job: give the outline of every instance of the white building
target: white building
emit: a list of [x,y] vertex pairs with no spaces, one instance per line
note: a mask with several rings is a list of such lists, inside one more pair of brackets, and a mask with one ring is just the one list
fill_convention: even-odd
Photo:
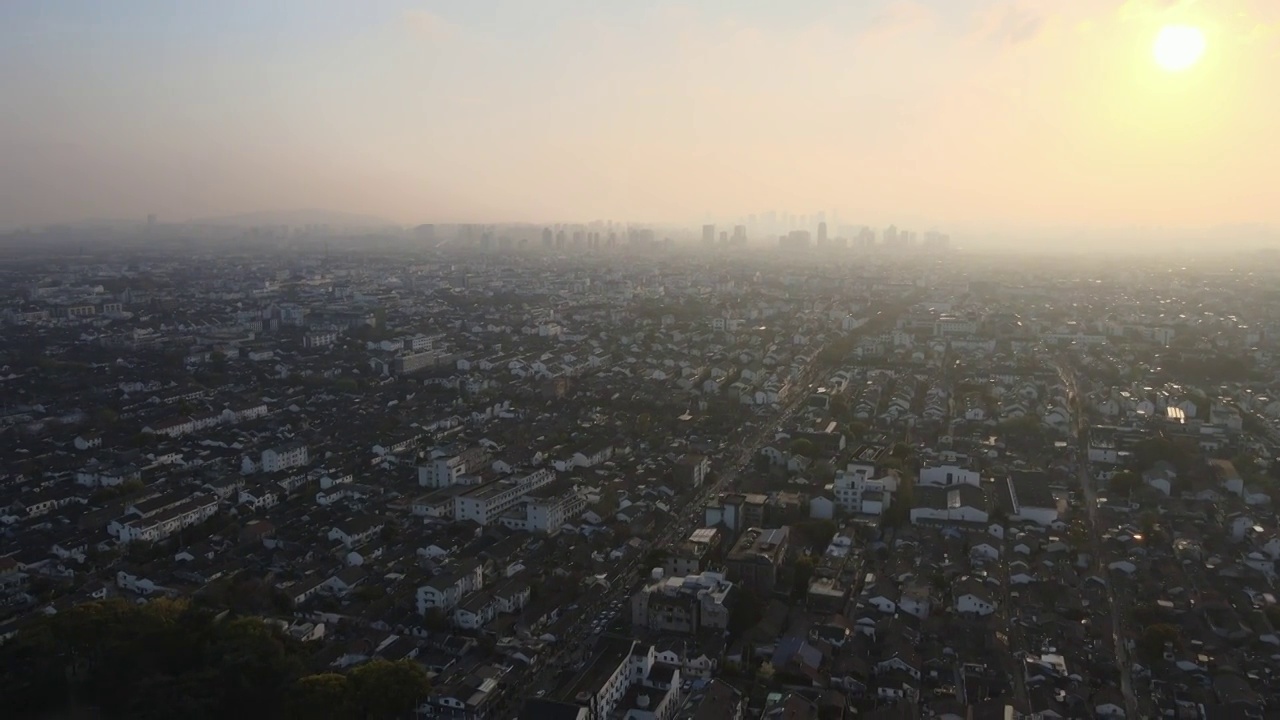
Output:
[[963,523],[986,523],[988,519],[986,496],[981,489],[967,484],[963,484],[950,488],[920,488],[917,494],[917,506],[911,509],[910,516],[913,524],[924,522]]
[[967,484],[979,488],[981,483],[979,472],[954,464],[942,464],[934,466],[922,467],[919,472],[918,481],[919,486],[948,487],[959,484]]
[[833,481],[833,490],[836,508],[847,514],[859,514],[880,515],[890,507],[893,494],[897,489],[897,477],[889,473],[880,478],[872,478],[875,470],[873,465],[861,463],[850,463],[845,470],[839,471]]
[[423,614],[432,609],[451,610],[467,595],[481,589],[483,582],[483,568],[478,562],[468,561],[449,571],[444,572],[434,577],[418,588],[416,595],[416,605],[419,613]]
[[108,532],[120,543],[125,544],[136,541],[156,542],[167,538],[183,529],[200,523],[212,517],[218,510],[218,501],[215,495],[200,494],[152,513],[143,514],[136,511],[113,521],[108,526]]
[[735,593],[734,584],[728,581],[723,573],[705,572],[696,575],[664,577],[661,569],[655,569],[652,580],[632,597],[631,605],[633,625],[657,631],[695,634],[706,628],[722,630],[727,628]]
[[557,534],[565,524],[578,517],[586,509],[586,496],[575,487],[569,479],[554,482],[528,493],[522,506],[517,506],[502,516],[500,520],[501,524],[511,529],[543,534]]
[[994,613],[998,608],[998,603],[993,599],[989,590],[976,580],[969,578],[963,580],[957,585],[954,595],[955,600],[954,607],[957,612],[985,616]]
[[475,472],[487,462],[487,455],[480,447],[474,447],[457,454],[434,458],[418,468],[418,480],[420,486],[434,488],[449,487],[459,483],[459,479],[465,474]]
[[306,465],[309,461],[309,455],[307,445],[299,441],[296,441],[262,451],[260,465],[263,472],[271,473],[287,469]]
[[636,641],[609,640],[589,661],[588,665],[593,668],[578,687],[572,702],[587,709],[589,717],[595,720],[623,717],[633,720],[670,720],[681,705],[681,675],[679,669],[661,666],[657,663],[655,647]]
[[547,469],[541,469],[525,476],[514,480],[501,480],[480,485],[454,498],[454,519],[458,522],[472,520],[483,526],[496,521],[499,516],[519,503],[531,492],[549,484],[555,479],[554,473]]
[[1049,486],[1049,479],[1047,473],[1040,471],[1013,471],[1007,481],[1006,486],[1012,510],[1011,517],[1031,521],[1043,526],[1050,525],[1059,518],[1058,504]]
[[675,481],[686,484],[691,487],[700,487],[710,474],[711,468],[710,460],[706,456],[695,454],[685,454],[677,461],[674,470]]

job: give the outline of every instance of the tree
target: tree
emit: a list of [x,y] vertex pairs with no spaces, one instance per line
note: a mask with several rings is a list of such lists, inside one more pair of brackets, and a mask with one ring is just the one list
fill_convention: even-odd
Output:
[[738,597],[736,605],[731,609],[728,628],[729,636],[735,638],[741,636],[744,632],[757,624],[763,619],[764,609],[761,599],[752,589],[744,586]]
[[424,616],[423,621],[424,627],[434,631],[443,631],[449,629],[449,621],[446,613],[443,609],[434,607],[428,609]]
[[1135,444],[1132,449],[1133,459],[1137,469],[1142,470],[1149,468],[1161,461],[1168,462],[1176,468],[1179,474],[1187,472],[1191,467],[1198,451],[1192,443],[1186,438],[1180,438],[1176,441],[1161,437],[1153,437]]
[[1266,608],[1265,612],[1266,616],[1274,628],[1280,629],[1280,605],[1271,605]]
[[815,552],[824,552],[831,542],[837,531],[837,526],[833,521],[821,519],[809,519],[791,525],[791,532],[798,545],[806,546]]
[[1026,415],[1021,417],[1004,420],[997,427],[997,433],[1008,441],[1020,443],[1034,443],[1043,442],[1045,435],[1045,428],[1041,420],[1033,415]]
[[841,419],[847,417],[850,411],[850,407],[847,397],[841,394],[837,394],[832,397],[830,403],[830,411],[833,417]]
[[340,720],[354,716],[349,703],[350,686],[347,676],[336,673],[321,673],[302,677],[291,687],[285,702],[286,716],[300,720],[310,720],[314,718],[329,718]]
[[94,410],[92,418],[92,424],[94,428],[105,428],[113,426],[119,421],[119,415],[114,410],[104,407],[100,407]]
[[215,623],[213,614],[181,601],[156,600],[142,607],[118,600],[79,605],[50,617],[39,618],[0,649],[0,694],[9,703],[5,709],[24,716],[43,710],[58,710],[70,695],[100,710],[104,716],[147,718],[183,717],[276,716],[283,694],[301,670],[301,645],[259,620],[247,617]]
[[1130,497],[1135,489],[1142,486],[1142,478],[1135,472],[1129,470],[1125,470],[1118,473],[1112,477],[1108,484],[1108,488],[1111,493],[1120,497]]
[[350,703],[358,717],[371,719],[401,717],[413,711],[430,691],[430,682],[424,668],[416,663],[406,660],[391,662],[379,658],[355,668],[349,675]]
[[861,421],[854,421],[849,423],[845,428],[845,432],[851,442],[859,441],[870,429],[866,423]]
[[654,548],[647,553],[644,558],[644,567],[647,571],[654,568],[663,567],[667,558],[670,556],[670,552],[662,548]]
[[807,556],[803,556],[796,561],[793,565],[793,581],[792,596],[796,599],[803,599],[807,593],[808,589],[814,571],[814,563],[811,557]]
[[816,457],[818,453],[816,445],[810,440],[803,438],[793,440],[789,447],[790,454],[803,456],[811,459]]
[[1137,649],[1140,656],[1146,664],[1153,664],[1162,658],[1167,644],[1171,644],[1176,648],[1180,647],[1181,635],[1178,627],[1170,624],[1157,623],[1149,626],[1143,630],[1137,642]]
[[1154,512],[1148,511],[1144,511],[1138,518],[1139,529],[1144,537],[1149,539],[1156,529],[1158,525],[1158,517]]

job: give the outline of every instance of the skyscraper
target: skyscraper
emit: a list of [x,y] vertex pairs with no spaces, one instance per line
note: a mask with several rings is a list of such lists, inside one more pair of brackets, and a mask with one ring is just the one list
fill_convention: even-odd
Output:
[[714,245],[716,237],[716,226],[713,224],[704,224],[702,228],[702,244],[705,246],[709,246]]
[[816,244],[819,248],[826,247],[828,240],[828,234],[827,223],[824,221],[818,223]]
[[808,248],[810,243],[810,233],[805,230],[792,230],[787,235],[780,237],[780,245],[785,249],[802,250]]
[[747,230],[745,225],[736,225],[734,228],[731,244],[737,246],[745,246],[747,243]]

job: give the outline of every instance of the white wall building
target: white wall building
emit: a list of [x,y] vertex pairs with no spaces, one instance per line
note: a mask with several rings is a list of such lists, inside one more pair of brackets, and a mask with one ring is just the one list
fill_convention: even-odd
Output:
[[263,472],[271,473],[290,468],[304,466],[309,462],[309,455],[307,446],[301,442],[292,442],[262,451],[260,465]]
[[918,481],[919,486],[948,487],[959,484],[967,484],[979,488],[981,483],[979,472],[955,464],[943,464],[934,466],[922,467],[919,472]]
[[506,480],[492,482],[480,485],[454,498],[454,520],[459,521],[474,521],[481,525],[487,525],[497,520],[499,516],[519,503],[531,492],[549,484],[556,478],[550,469],[541,469],[530,474],[512,481]]

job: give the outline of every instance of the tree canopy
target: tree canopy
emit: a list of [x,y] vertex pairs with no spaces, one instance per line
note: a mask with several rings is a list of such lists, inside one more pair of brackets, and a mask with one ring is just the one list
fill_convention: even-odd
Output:
[[114,600],[80,605],[33,622],[0,649],[0,695],[16,717],[61,710],[71,702],[96,708],[105,717],[152,718],[297,717],[378,718],[400,716],[415,705],[430,688],[425,671],[413,662],[372,661],[347,675],[308,675],[310,659],[307,647],[253,616],[225,618],[182,601],[157,600],[142,606]]
[[790,445],[789,450],[792,454],[807,457],[811,459],[817,457],[818,451],[816,445],[810,440],[803,438],[796,438]]
[[1135,489],[1143,485],[1143,479],[1135,472],[1126,470],[1118,473],[1109,480],[1108,484],[1108,488],[1114,495],[1122,497],[1129,497]]

